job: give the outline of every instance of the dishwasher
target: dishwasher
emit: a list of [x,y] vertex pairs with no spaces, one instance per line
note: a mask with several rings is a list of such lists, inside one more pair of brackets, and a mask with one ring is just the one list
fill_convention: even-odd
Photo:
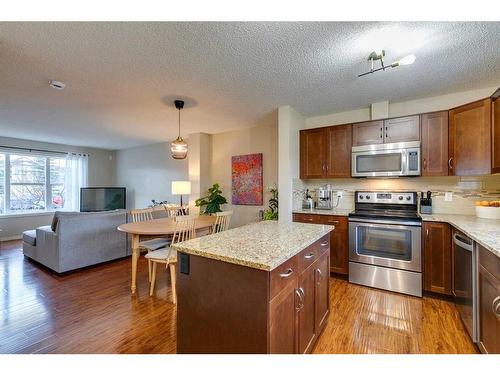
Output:
[[453,298],[462,320],[473,342],[478,342],[479,323],[478,320],[478,300],[477,277],[478,268],[477,263],[477,252],[475,242],[459,231],[454,229],[453,232],[452,254],[453,264],[453,278],[452,282],[453,288]]

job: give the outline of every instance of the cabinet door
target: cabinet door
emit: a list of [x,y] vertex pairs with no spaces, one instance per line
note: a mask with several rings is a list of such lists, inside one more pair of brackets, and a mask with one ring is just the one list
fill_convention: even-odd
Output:
[[422,166],[422,176],[448,176],[448,112],[446,111],[432,113],[424,114],[421,117],[421,134]]
[[424,266],[423,272],[424,286],[424,290],[447,295],[452,295],[452,271],[451,248],[451,230],[449,224],[445,223],[427,222],[423,222]]
[[449,111],[449,174],[458,176],[465,175],[482,175],[491,173],[491,99],[486,99],[455,108]]
[[496,98],[492,103],[492,173],[500,173],[500,99]]
[[320,219],[321,220],[321,224],[334,225],[335,229],[330,232],[330,272],[348,275],[348,258],[349,254],[348,239],[348,221],[347,217],[339,216],[324,216],[322,215]]
[[486,353],[491,353],[500,354],[500,281],[488,272],[483,266],[479,265],[479,319],[480,331],[479,346],[482,351]]
[[329,257],[326,252],[322,257],[319,258],[315,265],[316,281],[316,288],[315,292],[316,294],[315,301],[316,299],[315,312],[315,333],[318,337],[326,323],[329,311]]
[[326,175],[326,128],[319,128],[321,129],[300,130],[300,178],[303,179],[324,178]]
[[297,310],[299,306],[299,298],[297,290],[297,282],[286,286],[270,303],[269,320],[269,352],[275,354],[289,354],[296,353],[296,330]]
[[383,143],[383,120],[379,120],[377,121],[373,121],[361,123],[353,124],[352,127],[352,146],[359,146]]
[[327,149],[326,172],[327,178],[340,178],[351,177],[351,158],[352,136],[352,125],[344,125],[334,126],[327,128]]
[[384,143],[407,142],[420,140],[420,115],[412,116],[384,120]]
[[316,275],[314,263],[299,276],[299,286],[298,290],[300,295],[300,308],[298,312],[298,353],[306,353],[311,351],[315,338],[315,283]]

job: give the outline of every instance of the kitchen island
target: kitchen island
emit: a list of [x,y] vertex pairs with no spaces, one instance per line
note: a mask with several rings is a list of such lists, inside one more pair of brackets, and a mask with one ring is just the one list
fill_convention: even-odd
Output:
[[178,251],[177,284],[177,353],[306,353],[311,351],[325,325],[329,312],[329,233],[334,226],[266,221],[179,243],[172,246]]

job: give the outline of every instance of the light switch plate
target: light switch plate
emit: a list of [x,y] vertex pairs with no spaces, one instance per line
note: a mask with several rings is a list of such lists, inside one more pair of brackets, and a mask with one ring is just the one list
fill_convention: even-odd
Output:
[[451,202],[453,199],[453,193],[451,192],[445,192],[445,201],[447,202]]

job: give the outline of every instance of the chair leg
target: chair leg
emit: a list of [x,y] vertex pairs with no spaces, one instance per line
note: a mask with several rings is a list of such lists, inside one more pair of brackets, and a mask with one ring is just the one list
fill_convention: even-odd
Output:
[[177,302],[176,289],[176,268],[175,264],[170,264],[170,270],[171,282],[172,294],[172,298],[173,304],[176,304]]
[[151,282],[151,275],[152,277],[151,272],[152,274],[151,265],[152,267],[151,262],[152,264],[151,260],[148,259],[148,281]]
[[152,296],[154,291],[155,284],[156,278],[156,274],[157,264],[156,262],[152,262],[152,272],[150,288],[150,296]]

